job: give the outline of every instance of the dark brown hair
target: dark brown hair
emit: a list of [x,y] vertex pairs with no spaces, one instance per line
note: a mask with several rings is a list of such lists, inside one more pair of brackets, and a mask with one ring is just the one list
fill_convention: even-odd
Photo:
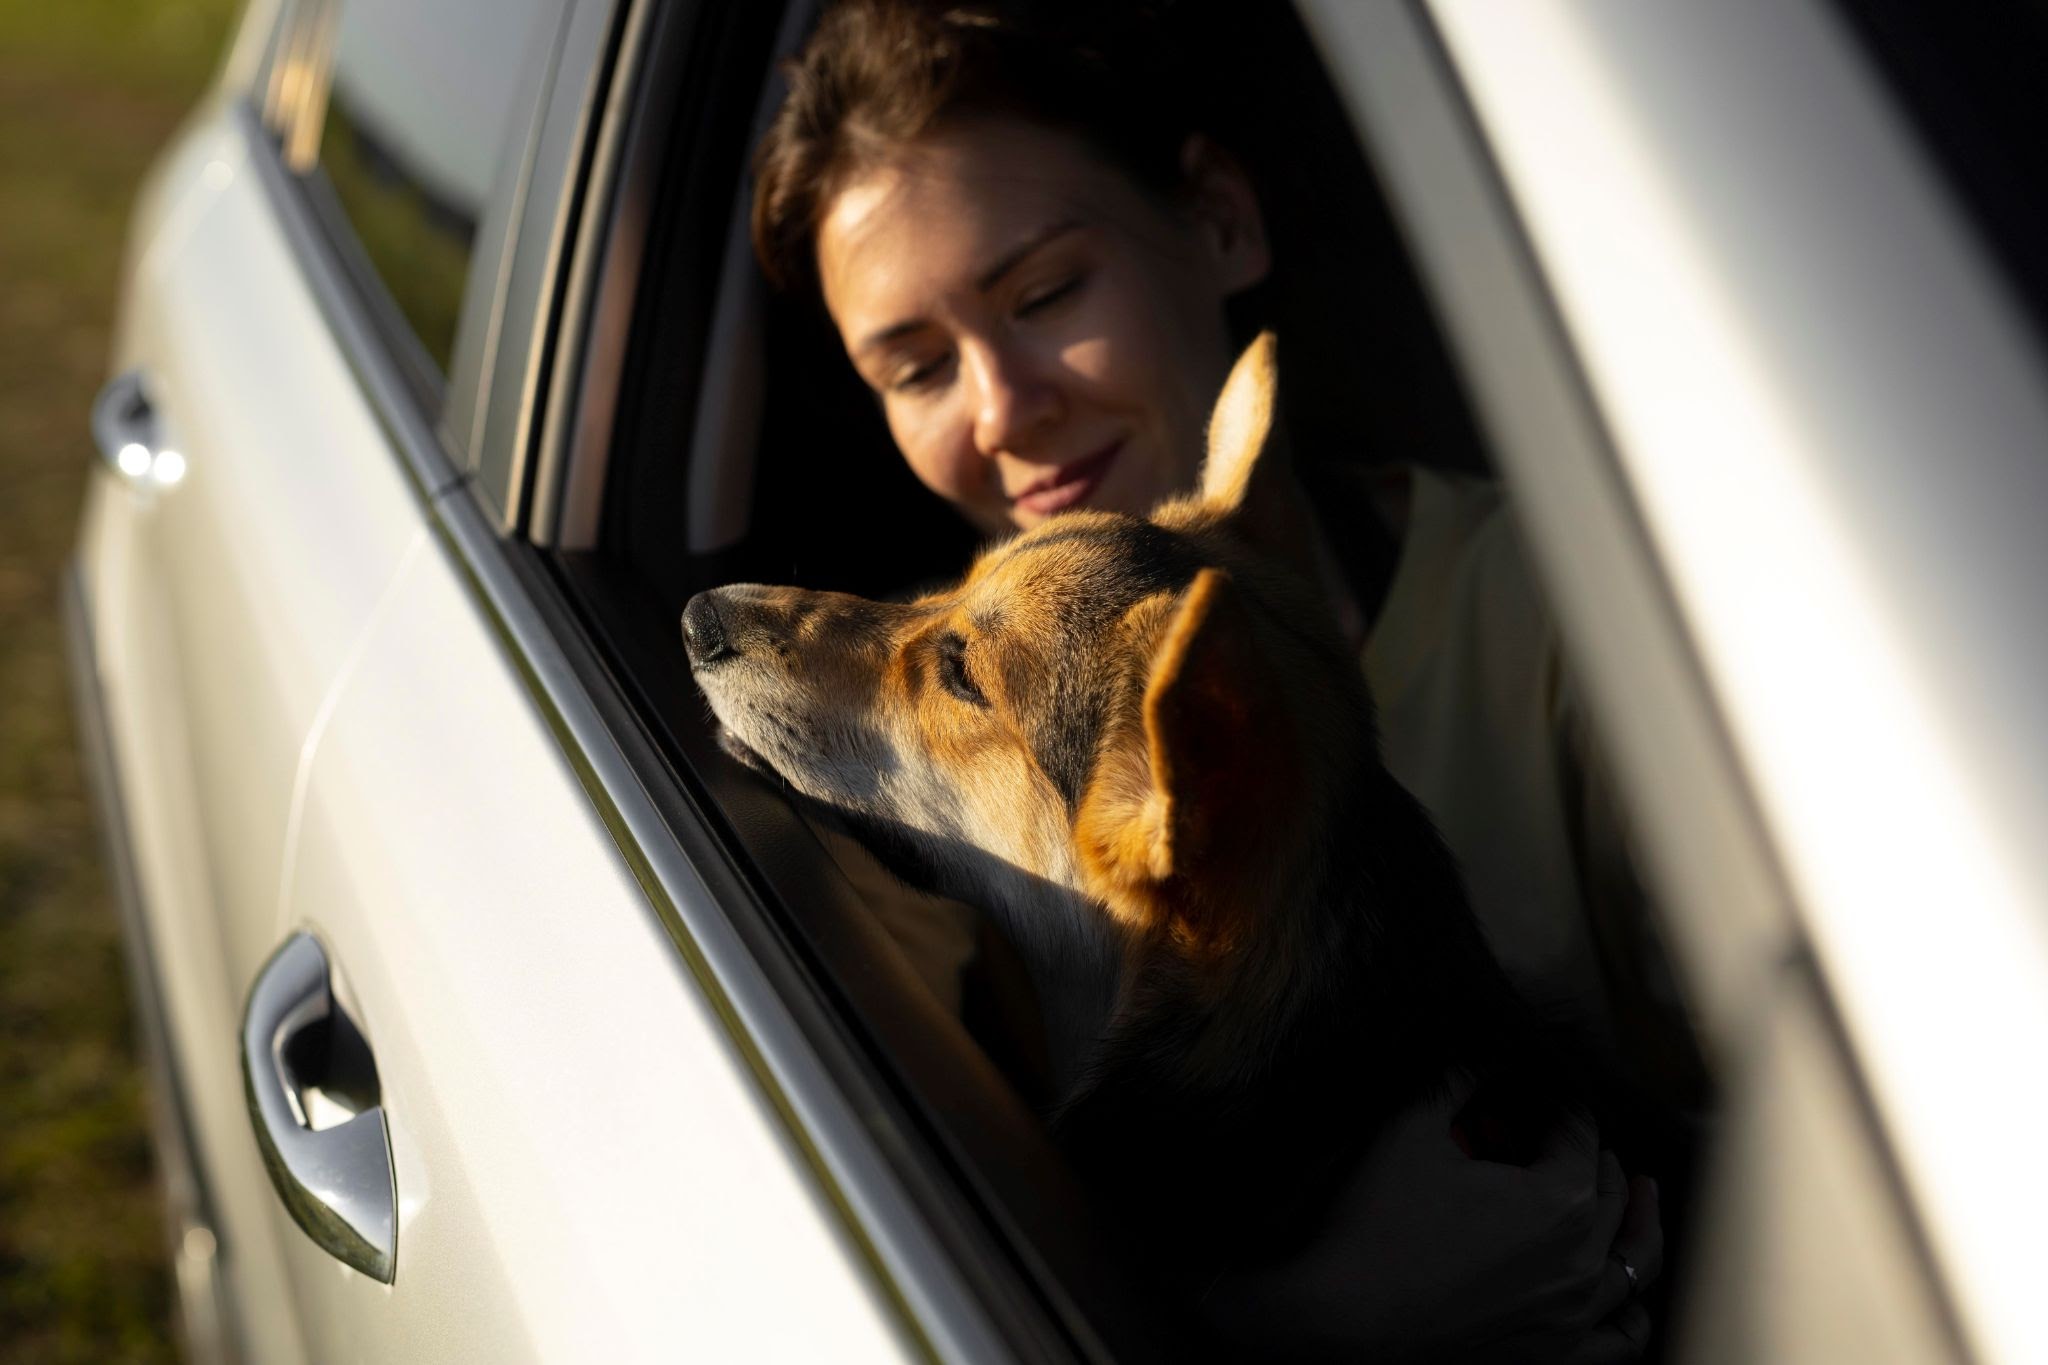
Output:
[[1098,0],[948,4],[925,0],[842,0],[830,6],[801,53],[783,67],[789,91],[756,153],[751,231],[756,254],[771,280],[785,288],[815,284],[815,237],[825,208],[841,188],[953,114],[1008,113],[1079,136],[1144,187],[1169,195],[1180,182],[1180,150],[1192,128],[1175,87],[1152,7]]

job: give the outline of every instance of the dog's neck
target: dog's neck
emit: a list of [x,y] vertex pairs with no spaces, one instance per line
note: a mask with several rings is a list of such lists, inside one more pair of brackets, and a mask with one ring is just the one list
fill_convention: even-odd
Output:
[[[1355,1049],[1361,1038],[1407,1038],[1399,1070],[1431,1075],[1467,1051],[1468,1038],[1503,1008],[1509,994],[1470,914],[1454,864],[1420,805],[1374,762],[1360,765],[1322,828],[1299,831],[1299,851],[1219,889],[1217,915],[1240,927],[1223,946],[1165,932],[1124,941],[1116,966],[1116,987],[1110,1012],[1067,1022],[1085,1037],[1073,1085],[1055,1091],[1067,1106],[1095,1087],[1121,1084],[1128,1068],[1189,1095],[1258,1092],[1308,1057]],[[1360,1057],[1346,1064],[1354,1082],[1365,1083],[1378,1062]],[[1381,1082],[1397,1089],[1405,1083],[1388,1074]]]
[[1106,911],[1081,893],[1044,878],[1006,875],[1008,894],[995,896],[989,904],[1004,935],[1018,954],[1037,1000],[1045,1045],[1049,1090],[1057,1100],[1078,1090],[1114,1016],[1126,971],[1124,944]]
[[[1173,1069],[1221,1070],[1270,1054],[1273,1034],[1286,1030],[1293,1016],[1289,1001],[1298,989],[1310,989],[1303,973],[1341,969],[1328,955],[1298,945],[1299,935],[1326,932],[1333,892],[1328,859],[1306,859],[1292,881],[1247,881],[1231,889],[1232,917],[1259,926],[1259,932],[1228,953],[1203,952],[1169,934],[1145,935],[1133,932],[1086,892],[1006,868],[1003,891],[987,902],[1007,940],[1014,947],[1037,996],[1046,1049],[1049,1088],[1055,1113],[1101,1078],[1109,1054],[1134,1023],[1161,1011],[1194,1010],[1205,1018],[1186,1055],[1173,1059]],[[1252,999],[1268,1002],[1269,1008],[1245,1008]]]
[[1255,896],[1256,933],[1225,956],[1179,952],[1159,938],[1140,946],[1127,965],[1116,1009],[1076,1088],[1065,1092],[1053,1117],[1061,1145],[1085,1176],[1137,1226],[1156,1231],[1166,1254],[1199,1263],[1300,1225],[1385,1120],[1428,1092],[1453,1067],[1489,1072],[1518,1023],[1511,996],[1464,904],[1453,864],[1414,799],[1375,767],[1354,783],[1292,883]]

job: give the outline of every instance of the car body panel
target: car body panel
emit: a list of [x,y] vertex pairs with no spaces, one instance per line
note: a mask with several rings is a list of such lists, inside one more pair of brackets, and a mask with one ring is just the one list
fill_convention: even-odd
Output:
[[[176,1248],[188,1345],[205,1358],[293,1361],[307,1350],[283,1268],[287,1249],[304,1236],[284,1217],[254,1146],[234,1035],[253,970],[275,945],[290,815],[311,723],[420,515],[406,476],[390,459],[355,374],[335,346],[259,177],[254,120],[237,117],[237,82],[255,80],[277,7],[251,6],[219,87],[197,110],[150,178],[135,213],[114,367],[140,371],[157,406],[165,440],[187,453],[189,475],[178,487],[153,494],[96,479],[79,552],[109,728],[132,752],[111,764],[133,813],[134,915],[146,921],[165,1039],[164,1082],[181,1087],[173,1106],[189,1120],[192,1179],[207,1195]],[[210,1266],[196,1266],[192,1248],[212,1251]]]
[[558,66],[539,94],[534,145],[511,199],[510,229],[497,279],[501,300],[493,325],[491,362],[479,375],[477,391],[454,414],[466,423],[476,452],[474,490],[502,527],[515,523],[527,489],[527,459],[540,417],[539,395],[558,320],[548,307],[569,267],[588,148],[608,116],[618,120],[621,101],[605,99],[610,85],[605,60],[610,42],[636,27],[625,5],[606,0],[574,0],[560,18]]
[[902,1354],[890,1314],[797,1153],[648,906],[643,892],[438,536],[417,540],[315,741],[286,913],[326,944],[377,1059],[393,1144],[402,1229],[394,1287],[340,1273],[304,1238],[287,1250],[310,1338],[386,1359],[405,1353],[469,1359],[657,1359],[685,1350],[712,1359],[884,1359]]
[[[213,1194],[219,1258],[238,1302],[252,1307],[236,1335],[252,1359],[296,1360],[301,1349],[282,1282],[272,1194],[247,1125],[235,1032],[247,979],[272,945],[287,818],[305,732],[372,598],[355,594],[357,554],[368,556],[372,581],[396,567],[388,554],[380,565],[374,528],[355,545],[346,512],[286,494],[277,508],[250,501],[278,482],[297,483],[306,452],[334,457],[295,400],[321,388],[321,349],[304,341],[323,332],[283,248],[252,201],[244,149],[216,106],[193,117],[156,183],[183,190],[149,194],[139,215],[114,366],[142,371],[166,440],[186,453],[189,473],[177,487],[151,491],[98,475],[89,496],[80,556],[111,750],[121,777],[142,907],[159,964],[170,1049],[190,1097],[198,1163]],[[345,410],[361,401],[329,348],[328,399]],[[298,357],[303,371],[280,383],[275,363]],[[333,467],[303,490],[334,492]]]
[[[95,478],[78,554],[114,765],[127,792],[138,893],[161,977],[172,1073],[189,1097],[237,1357],[268,1361],[393,1355],[451,1359],[667,1356],[682,1342],[725,1359],[785,1348],[796,1357],[900,1357],[900,1327],[816,1184],[677,956],[448,554],[415,463],[404,460],[306,273],[303,251],[253,158],[271,154],[225,96],[194,115],[141,207],[115,367],[143,372],[167,443],[187,454],[187,477],[162,490]],[[398,1283],[389,1289],[339,1265],[301,1234],[268,1184],[243,1093],[236,1023],[256,971],[286,934],[308,926],[328,941],[340,996],[378,1045],[399,1186]],[[467,768],[449,757],[460,735],[472,743]]]
[[348,363],[326,333],[261,186],[237,156],[232,132],[220,143],[226,184],[204,211],[191,214],[182,240],[164,239],[144,260],[118,364],[141,371],[157,408],[164,440],[185,453],[189,472],[178,486],[136,498],[139,562],[169,638],[159,656],[138,659],[124,683],[140,705],[151,689],[175,680],[214,882],[212,913],[230,977],[246,981],[275,946],[287,822],[305,738],[410,538],[423,526],[417,495],[394,459]]

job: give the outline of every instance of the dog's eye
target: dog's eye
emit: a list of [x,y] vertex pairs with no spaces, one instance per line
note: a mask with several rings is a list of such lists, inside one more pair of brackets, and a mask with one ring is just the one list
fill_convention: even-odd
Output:
[[939,675],[947,691],[960,700],[984,708],[989,704],[985,696],[969,675],[966,665],[966,640],[957,633],[949,632],[938,639]]

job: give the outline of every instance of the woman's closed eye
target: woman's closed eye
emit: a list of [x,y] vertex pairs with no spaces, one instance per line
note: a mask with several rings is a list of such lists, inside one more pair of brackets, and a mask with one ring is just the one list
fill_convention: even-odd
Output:
[[1078,293],[1088,279],[1085,273],[1077,273],[1065,277],[1047,286],[1027,293],[1019,302],[1015,311],[1017,316],[1027,318],[1043,312]]
[[897,369],[888,380],[888,389],[897,392],[916,392],[931,387],[939,381],[951,357],[949,353],[920,361],[908,362]]

